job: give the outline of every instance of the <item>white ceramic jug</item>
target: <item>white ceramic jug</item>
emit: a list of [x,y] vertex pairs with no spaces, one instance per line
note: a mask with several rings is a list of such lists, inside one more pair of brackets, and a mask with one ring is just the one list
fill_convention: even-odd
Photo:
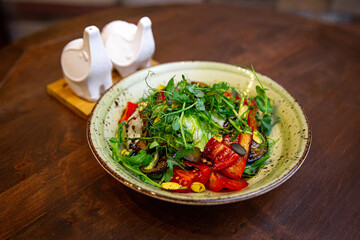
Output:
[[75,94],[89,101],[96,101],[112,84],[112,75],[111,77],[112,64],[107,54],[103,44],[99,29],[95,26],[90,26],[84,29],[83,38],[74,40],[68,43],[63,49],[61,57],[61,64],[65,79],[68,84]]
[[150,66],[150,62],[155,50],[155,44],[151,26],[152,25],[151,21],[148,17],[144,17],[139,20],[138,25],[119,20],[111,22],[104,27],[101,33],[106,50],[111,61],[115,69],[124,77],[134,72],[138,69]]

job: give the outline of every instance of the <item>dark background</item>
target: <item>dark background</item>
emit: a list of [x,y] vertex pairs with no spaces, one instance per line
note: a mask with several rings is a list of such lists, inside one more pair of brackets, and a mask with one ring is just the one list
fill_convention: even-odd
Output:
[[248,6],[258,8],[269,8],[292,13],[308,18],[316,19],[319,21],[344,25],[351,23],[350,30],[354,31],[360,34],[360,0],[261,0],[3,0],[0,4],[0,23],[1,32],[0,47],[34,32],[41,30],[53,24],[72,17],[98,10],[120,6],[134,6],[157,5],[187,3],[189,4],[196,3],[224,3]]

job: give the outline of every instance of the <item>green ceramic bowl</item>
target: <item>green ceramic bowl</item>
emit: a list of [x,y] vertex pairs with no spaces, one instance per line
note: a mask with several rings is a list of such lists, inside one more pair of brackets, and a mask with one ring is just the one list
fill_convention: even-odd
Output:
[[[112,160],[109,139],[115,136],[118,126],[118,121],[125,108],[127,101],[137,102],[148,89],[144,80],[149,70],[145,69],[132,74],[109,89],[96,104],[88,121],[87,130],[89,145],[98,162],[111,175],[125,185],[143,194],[167,201],[185,204],[200,205],[214,205],[234,202],[255,197],[265,193],[279,186],[293,175],[305,160],[311,144],[311,132],[308,121],[303,111],[295,99],[281,86],[267,77],[259,74],[258,75],[265,88],[269,89],[267,94],[274,102],[275,113],[281,121],[274,126],[270,138],[279,139],[271,154],[270,163],[254,177],[248,180],[249,186],[241,191],[225,192],[216,192],[206,191],[202,193],[180,193],[163,190],[141,181],[139,177],[128,172],[120,165]],[[148,83],[155,88],[160,84],[165,85],[174,76],[179,81],[183,73],[189,80],[211,84],[221,81],[225,81],[249,95],[256,95],[255,86],[258,84],[251,71],[233,65],[211,62],[176,62],[155,66],[150,69],[156,74],[148,78]]]

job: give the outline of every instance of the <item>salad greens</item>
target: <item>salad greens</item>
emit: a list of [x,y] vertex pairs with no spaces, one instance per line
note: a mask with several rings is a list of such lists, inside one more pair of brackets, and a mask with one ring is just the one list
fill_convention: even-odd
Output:
[[[267,89],[262,85],[253,68],[251,69],[259,84],[256,88],[257,96],[251,97],[247,96],[225,82],[216,83],[211,86],[195,82],[191,82],[183,75],[179,82],[175,84],[175,76],[170,79],[166,86],[161,86],[155,89],[148,85],[147,78],[154,73],[149,72],[145,80],[149,88],[147,94],[138,101],[137,109],[129,119],[140,116],[142,124],[140,137],[128,136],[128,130],[131,126],[131,121],[124,121],[119,123],[119,128],[116,137],[112,137],[109,141],[112,149],[112,158],[127,170],[138,176],[145,182],[161,187],[161,183],[170,181],[173,176],[174,166],[186,170],[183,158],[198,151],[202,153],[211,138],[229,136],[231,141],[235,141],[239,134],[247,134],[252,135],[254,131],[249,124],[248,118],[250,112],[254,111],[259,132],[268,137],[274,124],[272,115],[273,111],[270,100],[266,94]],[[247,163],[242,177],[252,177],[262,168],[270,157],[269,151],[260,158],[251,163]],[[148,174],[145,170],[154,169],[161,162],[165,162],[166,169]],[[264,139],[270,148],[276,141],[270,142],[266,136]],[[139,150],[136,146],[140,141],[144,146]]]

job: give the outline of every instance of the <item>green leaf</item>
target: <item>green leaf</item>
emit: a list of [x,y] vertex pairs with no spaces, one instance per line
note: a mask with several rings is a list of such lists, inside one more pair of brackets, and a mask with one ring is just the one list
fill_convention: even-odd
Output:
[[120,141],[116,138],[112,137],[108,140],[112,143],[120,143]]
[[160,145],[159,144],[157,141],[154,141],[150,144],[149,149],[152,149]]
[[259,97],[261,96],[256,96],[255,99],[256,102],[258,107],[259,107],[260,111],[264,112],[265,114],[266,110],[265,107],[265,103],[263,99],[264,98]]
[[204,92],[200,90],[196,90],[195,96],[199,98],[203,97],[205,94]]
[[166,91],[171,93],[175,91],[174,77],[170,79],[166,87],[165,88]]
[[261,129],[264,134],[268,136],[270,133],[272,128],[271,121],[271,116],[267,115],[264,115],[261,120]]
[[205,94],[204,92],[198,89],[195,89],[196,85],[189,85],[191,84],[187,85],[186,87],[188,90],[190,92],[196,96],[196,97],[200,98],[204,96]]
[[180,129],[179,116],[176,116],[173,121],[172,126],[172,128],[174,131],[178,131]]
[[225,82],[219,82],[221,83],[217,83],[213,85],[213,89],[220,93],[222,93],[226,92],[229,88],[229,84]]
[[126,121],[124,121],[119,124],[118,133],[119,142],[121,143],[124,142],[127,134],[126,133]]
[[256,89],[257,95],[264,99],[265,97],[266,99],[266,94],[264,89],[259,86],[256,86]]
[[187,94],[178,92],[179,91],[175,91],[174,93],[173,91],[172,97],[169,98],[173,100],[172,101],[179,103],[188,102],[190,101],[189,96],[188,98]]
[[198,99],[198,103],[195,105],[196,109],[198,109],[200,111],[205,111],[206,109],[205,110],[205,105],[202,99]]
[[266,113],[270,113],[269,114],[273,112],[273,109],[271,105],[270,100],[271,99],[267,98],[267,106]]
[[251,164],[247,164],[244,171],[242,175],[242,177],[251,177],[255,175],[256,175],[260,168],[264,167],[265,163],[265,161],[269,159],[271,155],[267,154],[265,156],[257,160],[253,163]]
[[181,159],[181,158],[186,156],[192,153],[195,150],[192,148],[188,148],[190,149],[183,149],[179,151],[175,154],[174,158],[177,160]]
[[134,156],[130,157],[126,156],[123,158],[125,158],[124,160],[129,163],[129,164],[133,166],[148,165],[150,162],[152,158],[152,156],[147,154],[145,150],[140,150],[138,154]]
[[170,181],[173,176],[173,169],[168,168],[164,174],[163,179],[163,181],[168,182]]

